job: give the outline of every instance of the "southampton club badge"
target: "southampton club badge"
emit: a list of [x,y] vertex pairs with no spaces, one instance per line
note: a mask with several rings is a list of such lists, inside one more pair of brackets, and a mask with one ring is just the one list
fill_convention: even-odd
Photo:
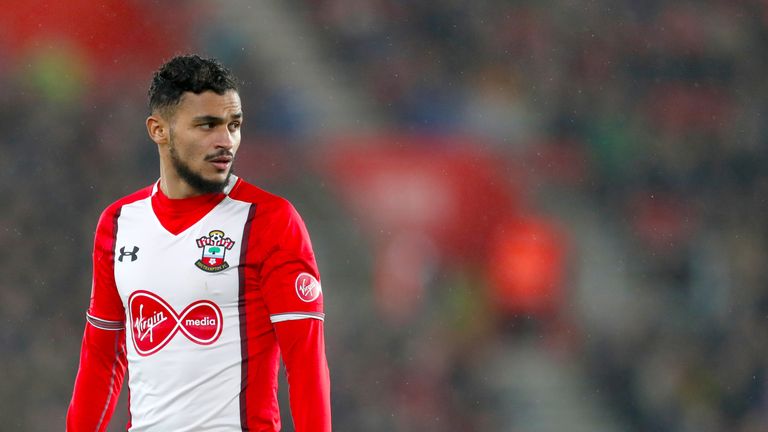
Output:
[[198,248],[202,248],[202,257],[194,264],[199,268],[207,272],[218,272],[226,269],[230,266],[225,260],[226,251],[231,249],[236,242],[225,236],[224,232],[219,230],[212,230],[207,237],[205,236],[200,238],[196,241]]

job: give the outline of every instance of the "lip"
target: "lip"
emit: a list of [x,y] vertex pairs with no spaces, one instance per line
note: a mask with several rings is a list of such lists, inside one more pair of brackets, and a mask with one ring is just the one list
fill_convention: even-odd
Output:
[[227,156],[220,156],[207,161],[219,170],[225,170],[229,168],[232,162],[233,157]]
[[209,162],[219,170],[224,170],[228,169],[231,164],[231,161],[222,161],[214,160]]

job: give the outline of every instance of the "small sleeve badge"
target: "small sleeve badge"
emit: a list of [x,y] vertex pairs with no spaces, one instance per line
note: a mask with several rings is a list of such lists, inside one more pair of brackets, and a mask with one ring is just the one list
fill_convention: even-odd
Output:
[[296,293],[300,300],[307,302],[311,302],[317,299],[320,295],[322,291],[321,284],[315,277],[308,273],[302,272],[304,273],[299,274],[295,282]]

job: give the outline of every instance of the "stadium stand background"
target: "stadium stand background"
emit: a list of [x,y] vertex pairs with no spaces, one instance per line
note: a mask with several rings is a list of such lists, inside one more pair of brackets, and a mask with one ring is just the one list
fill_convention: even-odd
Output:
[[[0,253],[0,418],[3,430],[60,431],[72,388],[90,283],[90,248],[98,214],[111,200],[154,181],[157,175],[156,151],[143,130],[149,72],[173,53],[194,51],[218,57],[244,79],[245,136],[235,169],[253,181],[292,200],[305,218],[318,254],[327,304],[328,351],[333,383],[336,431],[669,431],[753,432],[767,430],[768,292],[765,221],[768,190],[768,131],[765,124],[768,23],[768,3],[756,0],[652,1],[473,1],[316,0],[204,2],[106,1],[30,2],[4,4],[0,16],[0,239],[6,245]],[[123,400],[110,430],[119,430],[127,415]]]

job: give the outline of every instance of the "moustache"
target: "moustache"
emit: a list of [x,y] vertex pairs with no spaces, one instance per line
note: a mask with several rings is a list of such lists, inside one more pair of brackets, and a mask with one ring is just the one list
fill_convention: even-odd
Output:
[[231,152],[227,150],[222,150],[210,155],[209,155],[205,157],[205,161],[209,161],[222,157],[227,157],[233,159],[234,159],[234,154]]

